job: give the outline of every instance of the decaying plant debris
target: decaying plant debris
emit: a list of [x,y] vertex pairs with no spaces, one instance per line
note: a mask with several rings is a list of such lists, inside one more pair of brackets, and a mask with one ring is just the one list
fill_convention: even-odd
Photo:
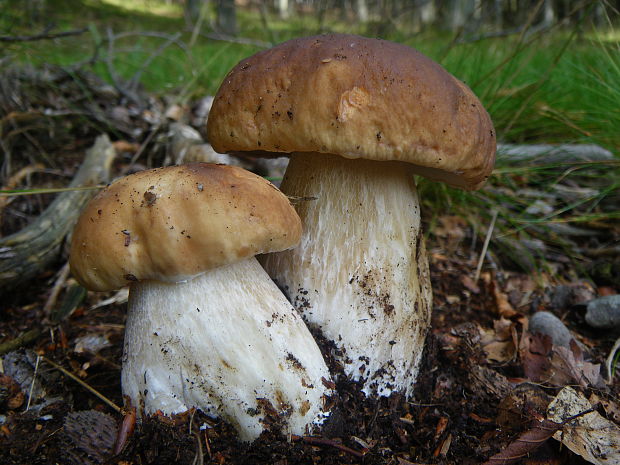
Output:
[[[232,427],[193,410],[172,420],[156,415],[134,426],[131,413],[121,410],[120,368],[126,305],[125,293],[86,294],[67,273],[65,249],[33,279],[21,282],[2,293],[0,311],[0,351],[4,355],[0,383],[0,464],[93,463],[264,464],[426,464],[533,463],[576,464],[588,462],[553,439],[567,427],[556,419],[551,431],[548,406],[565,385],[571,385],[604,420],[618,425],[620,418],[618,377],[605,367],[619,330],[594,330],[585,323],[586,304],[597,296],[618,293],[620,263],[618,257],[617,189],[602,195],[618,164],[549,165],[543,171],[556,180],[557,189],[542,188],[540,171],[497,174],[477,199],[491,199],[500,211],[479,280],[474,279],[489,219],[482,210],[425,218],[434,294],[433,323],[412,403],[396,397],[366,400],[356,384],[338,377],[331,416],[320,437],[280,436],[277,423],[250,445],[238,443]],[[12,69],[0,90],[0,137],[5,158],[0,179],[3,187],[26,189],[67,186],[76,173],[86,150],[100,133],[108,133],[116,151],[112,176],[169,163],[178,158],[169,145],[171,126],[178,136],[178,124],[195,122],[194,105],[173,105],[145,95],[141,103],[127,103],[122,95],[91,77],[55,69],[41,73]],[[51,193],[16,197],[0,205],[3,237],[15,233],[39,217],[55,197]],[[560,347],[548,336],[528,332],[530,316],[543,309],[555,314],[576,340],[567,347]],[[333,374],[341,373],[330,344],[316,335]],[[568,222],[536,221],[529,228],[513,219],[529,206],[532,220],[547,217]],[[539,438],[511,462],[506,458],[521,438]],[[207,146],[196,141],[194,151],[209,153]],[[245,159],[238,163],[256,168],[255,160]],[[21,170],[31,167],[29,174],[15,177]]]

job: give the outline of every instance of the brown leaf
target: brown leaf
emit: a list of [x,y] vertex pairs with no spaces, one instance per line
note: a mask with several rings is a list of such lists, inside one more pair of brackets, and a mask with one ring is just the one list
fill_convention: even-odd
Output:
[[602,286],[597,288],[597,294],[599,297],[613,295],[617,294],[618,292],[615,288],[607,286]]
[[591,386],[603,386],[603,381],[600,372],[600,364],[593,364],[584,360],[583,352],[577,343],[573,340],[570,341],[570,349],[562,346],[554,346],[551,359],[551,363],[552,375],[550,381],[554,384],[560,386],[564,386],[572,383],[573,381],[578,383],[584,388]]
[[16,409],[22,406],[24,402],[25,396],[19,385],[11,376],[0,374],[0,405],[6,402],[7,409]]
[[503,317],[499,320],[494,321],[494,329],[481,329],[481,344],[483,349],[487,356],[487,360],[498,362],[507,362],[512,360],[516,356],[517,343],[516,328],[514,323]]
[[525,376],[534,382],[544,382],[559,386],[565,386],[576,382],[583,387],[594,386],[602,387],[603,381],[600,372],[600,365],[591,363],[584,360],[583,352],[575,341],[571,339],[570,348],[554,345],[549,335],[525,333],[521,341],[520,354]]
[[550,360],[552,345],[552,340],[550,336],[539,333],[535,334],[527,333],[521,338],[520,351],[521,362],[524,370],[525,376],[531,380],[537,382],[546,380],[549,376],[549,369],[551,365]]
[[590,404],[594,405],[597,404],[601,404],[605,412],[607,418],[608,418],[619,424],[620,424],[620,406],[615,402],[599,397],[597,394],[593,393],[589,399]]
[[446,428],[448,424],[448,418],[446,417],[440,417],[435,429],[435,434],[434,439],[437,440],[442,435]]
[[488,282],[489,288],[494,297],[496,306],[496,310],[498,314],[506,318],[510,318],[519,315],[519,314],[512,306],[509,301],[507,294],[502,292],[494,278],[489,274],[484,275],[484,280]]
[[553,437],[573,452],[581,456],[588,462],[595,465],[614,464],[620,463],[620,427],[602,416],[596,410],[582,394],[569,387],[564,387],[550,404],[547,411],[548,417],[554,421],[561,421],[564,426],[561,433],[557,431]]
[[533,418],[541,421],[545,416],[546,411],[551,398],[537,385],[530,383],[524,383],[517,386],[506,396],[500,401],[496,423],[501,426],[503,432],[510,431],[515,432],[523,430],[523,422]]
[[494,423],[494,420],[490,418],[483,417],[473,412],[468,413],[468,417],[475,421],[479,423],[487,424],[491,424]]
[[538,448],[550,438],[564,425],[545,419],[535,424],[533,428],[523,433],[515,440],[511,443],[502,451],[488,459],[483,465],[508,465],[517,462]]
[[480,293],[480,289],[478,286],[470,276],[466,275],[462,275],[460,279],[461,283],[466,288],[470,291],[475,294],[479,294]]

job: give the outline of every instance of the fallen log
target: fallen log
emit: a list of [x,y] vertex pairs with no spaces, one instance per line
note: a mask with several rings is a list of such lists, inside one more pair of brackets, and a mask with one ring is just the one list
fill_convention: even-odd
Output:
[[614,156],[611,152],[597,145],[591,144],[560,144],[556,145],[550,144],[517,145],[518,144],[498,144],[497,153],[498,161],[502,161],[506,163],[520,163],[526,161],[538,164],[565,163],[576,162],[600,162],[613,160]]
[[[95,191],[91,190],[63,191],[36,220],[21,230],[0,240],[0,294],[34,277],[58,257],[66,236],[70,233],[82,209]],[[94,186],[109,181],[111,163],[115,155],[115,151],[107,135],[101,135],[96,140],[94,145],[87,152],[83,162],[70,184],[70,188]]]

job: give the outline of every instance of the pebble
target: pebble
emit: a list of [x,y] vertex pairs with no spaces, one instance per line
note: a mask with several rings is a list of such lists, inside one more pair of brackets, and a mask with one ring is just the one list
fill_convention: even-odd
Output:
[[571,339],[573,338],[570,332],[561,320],[551,313],[545,311],[541,311],[534,314],[529,321],[529,332],[533,334],[538,333],[544,334],[550,336],[554,345],[559,346],[569,347]]
[[587,310],[585,318],[587,323],[594,328],[608,329],[618,327],[620,327],[620,294],[619,294],[600,297],[591,301],[587,304]]

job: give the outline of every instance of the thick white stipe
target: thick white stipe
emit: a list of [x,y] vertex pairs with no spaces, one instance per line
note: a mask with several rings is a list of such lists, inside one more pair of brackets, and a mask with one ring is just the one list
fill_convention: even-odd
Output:
[[323,396],[330,393],[322,381],[329,380],[329,373],[319,350],[303,321],[255,259],[251,259],[211,270],[185,283],[176,284],[148,281],[133,284],[130,293],[122,374],[123,391],[140,410],[150,413],[160,410],[165,414],[180,413],[194,406],[215,417],[222,417],[238,429],[241,439],[249,441],[255,439],[269,422],[267,412],[274,409],[286,432],[302,435],[315,424],[320,424],[327,415],[323,410]]
[[340,357],[347,375],[356,380],[364,379],[364,393],[386,395],[394,391],[404,392],[408,397],[412,394],[426,335],[430,322],[431,290],[427,259],[420,224],[420,209],[413,174],[407,163],[352,160],[332,155],[309,153],[292,155],[281,188],[286,195],[317,198],[300,202],[296,206],[303,223],[304,232],[300,244],[293,249],[267,255],[263,259],[266,270],[284,291],[309,324],[317,325],[328,339],[333,340],[343,353]]

